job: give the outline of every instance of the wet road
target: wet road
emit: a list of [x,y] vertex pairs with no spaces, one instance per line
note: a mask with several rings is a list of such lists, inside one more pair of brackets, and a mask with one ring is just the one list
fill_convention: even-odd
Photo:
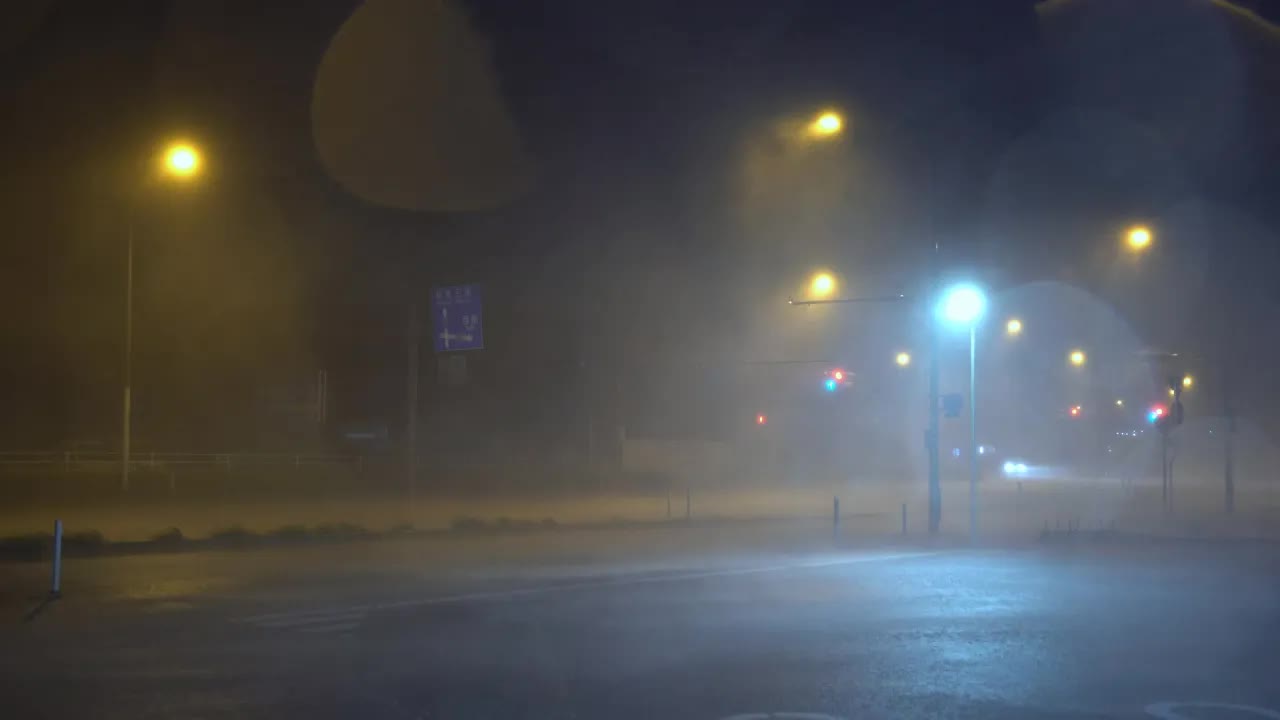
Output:
[[[70,566],[69,596],[32,623],[19,623],[11,611],[1,632],[0,702],[9,717],[192,718],[927,718],[1280,718],[1280,564],[1273,549],[1246,546],[1038,547],[974,550],[940,547],[839,547],[784,532],[714,530],[564,533],[545,538],[493,538],[84,561]],[[36,567],[0,569],[9,586],[36,581]],[[1185,703],[1250,705],[1254,710],[1197,707]]]

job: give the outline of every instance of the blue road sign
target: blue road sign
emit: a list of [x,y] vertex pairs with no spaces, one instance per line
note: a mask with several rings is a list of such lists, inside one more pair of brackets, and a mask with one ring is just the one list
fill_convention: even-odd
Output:
[[434,288],[431,302],[434,330],[434,347],[436,352],[475,350],[483,348],[482,309],[480,286],[474,284]]

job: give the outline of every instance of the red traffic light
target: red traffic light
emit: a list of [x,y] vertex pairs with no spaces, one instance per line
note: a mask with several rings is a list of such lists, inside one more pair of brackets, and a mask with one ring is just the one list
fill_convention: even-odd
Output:
[[768,421],[768,417],[762,413],[756,415],[756,424],[760,426],[766,425]]
[[845,379],[845,374],[843,370],[837,369],[833,371],[831,375],[836,381],[841,382]]
[[1069,413],[1071,417],[1078,417],[1082,414],[1082,409],[1080,405],[1075,405],[1070,408]]

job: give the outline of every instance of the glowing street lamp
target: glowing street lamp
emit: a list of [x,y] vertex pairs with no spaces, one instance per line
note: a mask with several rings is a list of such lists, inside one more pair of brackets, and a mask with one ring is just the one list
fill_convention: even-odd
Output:
[[811,279],[809,287],[810,295],[816,298],[826,298],[834,294],[837,284],[835,278],[831,273],[825,272],[821,272],[814,275]]
[[201,157],[199,152],[194,146],[184,143],[175,143],[166,149],[163,156],[163,169],[167,175],[183,179],[190,178],[198,174],[201,168]]
[[943,319],[952,324],[968,326],[972,329],[984,314],[987,302],[986,296],[979,287],[969,284],[961,284],[948,289],[943,296],[939,308],[940,313]]
[[1087,355],[1081,350],[1078,349],[1071,351],[1068,358],[1071,365],[1077,367],[1081,367],[1085,365],[1087,361]]
[[839,113],[829,110],[821,113],[809,124],[808,129],[809,134],[813,137],[822,138],[828,138],[840,134],[843,129],[844,123],[843,119]]
[[1182,379],[1181,384],[1184,389],[1191,389],[1194,384],[1194,380],[1193,376],[1189,375],[1185,375]]
[[966,283],[953,286],[944,291],[937,309],[943,320],[954,325],[968,326],[970,358],[969,377],[970,443],[969,507],[970,511],[970,540],[975,543],[977,531],[977,517],[978,447],[976,425],[976,328],[986,310],[988,300],[983,290],[975,285]]
[[911,362],[911,358],[910,354],[904,351],[905,352],[898,352],[895,358],[895,363],[900,367],[905,367],[909,366]]
[[[132,377],[134,242],[134,209],[131,203],[127,208],[128,220],[126,276],[125,287],[125,348],[122,407],[121,470],[121,491],[128,491],[130,483],[130,462],[132,399],[131,393]],[[159,157],[160,171],[165,176],[185,181],[195,178],[201,171],[202,161],[200,153],[196,146],[185,142],[176,142],[166,147]]]
[[1152,233],[1149,228],[1139,225],[1133,227],[1128,230],[1125,237],[1128,247],[1135,252],[1142,252],[1148,249],[1152,243],[1153,237]]
[[1023,327],[1022,321],[1017,318],[1010,318],[1006,323],[1006,334],[1011,337],[1015,337],[1021,334]]

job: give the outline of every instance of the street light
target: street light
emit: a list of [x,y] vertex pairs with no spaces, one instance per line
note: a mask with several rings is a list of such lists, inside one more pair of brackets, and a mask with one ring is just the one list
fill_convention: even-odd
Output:
[[812,277],[809,288],[811,296],[817,298],[826,298],[832,295],[835,291],[837,283],[833,275],[827,272],[819,272]]
[[1019,336],[1022,331],[1023,327],[1021,320],[1017,318],[1010,318],[1006,324],[1006,335],[1013,337]]
[[[129,490],[131,435],[133,314],[134,240],[135,230],[133,202],[131,198],[126,210],[128,217],[126,273],[124,374],[122,398],[121,491]],[[161,155],[161,171],[164,176],[187,181],[197,176],[201,170],[201,155],[194,145],[185,142],[171,143]]]
[[1081,350],[1077,349],[1070,352],[1069,357],[1069,361],[1072,366],[1079,367],[1083,366],[1087,361],[1087,355]]
[[1123,399],[1116,399],[1115,402],[1116,407],[1122,408],[1124,407],[1124,403]]
[[1152,242],[1153,236],[1149,228],[1139,225],[1129,229],[1126,234],[1126,242],[1131,250],[1137,252],[1142,252],[1148,249]]
[[820,138],[826,138],[838,135],[843,129],[844,124],[843,119],[837,112],[829,110],[821,113],[809,124],[808,129],[810,136]]
[[201,159],[199,151],[192,145],[185,143],[176,143],[169,146],[165,151],[163,157],[163,164],[164,170],[167,175],[183,179],[193,177],[200,171]]
[[969,456],[970,474],[969,481],[970,541],[976,541],[977,529],[977,503],[978,459],[976,422],[976,327],[986,310],[987,298],[982,289],[972,284],[959,284],[950,288],[943,293],[938,310],[945,321],[954,325],[969,326],[969,360],[970,451]]
[[911,358],[910,354],[904,351],[905,352],[898,352],[895,358],[895,363],[900,367],[905,367],[909,366],[911,362]]
[[1191,389],[1194,384],[1194,378],[1190,375],[1185,375],[1182,379],[1181,384],[1184,389]]

